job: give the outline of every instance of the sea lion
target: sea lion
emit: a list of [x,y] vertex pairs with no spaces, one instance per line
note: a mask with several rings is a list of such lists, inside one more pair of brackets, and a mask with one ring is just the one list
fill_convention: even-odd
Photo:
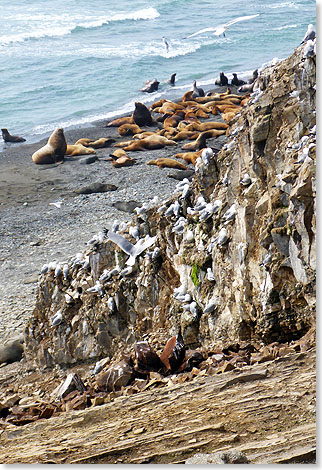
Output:
[[225,122],[230,122],[236,115],[239,111],[240,110],[235,110],[237,111],[230,111],[226,113],[224,113],[221,115],[223,120],[227,121]]
[[238,87],[238,92],[252,92],[254,87],[255,82],[251,83],[247,83],[243,85],[239,88]]
[[[204,131],[206,132],[202,132],[194,142],[188,143],[182,146],[182,149],[185,150],[194,150],[192,151],[200,150],[206,147],[206,139],[212,137],[210,131]],[[219,132],[221,131],[216,131]]]
[[131,166],[135,164],[136,160],[127,156],[122,156],[118,158],[111,155],[115,160],[112,160],[111,163],[115,168],[123,167],[127,166]]
[[96,154],[96,152],[93,148],[89,147],[85,147],[84,145],[80,144],[74,144],[72,145],[68,144],[67,147],[65,154],[67,156],[75,156],[92,154]]
[[156,165],[161,168],[163,168],[165,167],[178,169],[187,170],[187,167],[183,164],[172,159],[168,158],[160,158],[156,160],[152,160],[148,162],[147,161],[147,165]]
[[197,159],[200,157],[203,149],[202,149],[196,152],[187,152],[179,153],[174,155],[174,158],[179,158],[183,159],[186,163],[190,163],[194,165],[195,167]]
[[178,111],[177,113],[170,116],[169,116],[165,119],[163,124],[164,128],[169,127],[176,127],[180,121],[184,120],[185,116],[185,113],[182,111]]
[[181,141],[189,138],[192,137],[196,139],[198,136],[198,135],[195,131],[191,130],[183,130],[179,132],[171,139],[173,140],[177,142],[177,141]]
[[135,121],[133,121],[133,116],[125,116],[127,117],[123,117],[115,119],[109,122],[105,127],[118,127],[122,125],[123,124],[131,124]]
[[174,141],[167,139],[166,137],[155,134],[140,140],[131,141],[131,142],[128,146],[123,147],[125,151],[132,151],[143,150],[150,149],[148,150],[160,149],[166,146],[169,146],[176,145],[178,144]]
[[91,147],[95,149],[104,148],[111,146],[111,144],[115,142],[115,139],[109,138],[103,138],[103,137],[89,143],[90,144],[84,145]]
[[24,340],[23,338],[16,337],[16,338],[9,341],[0,347],[0,364],[4,363],[8,364],[19,361],[21,360],[24,350],[23,344]]
[[216,78],[215,84],[221,86],[227,86],[228,84],[228,79],[224,74],[223,72],[220,72],[220,76],[217,80]]
[[156,108],[160,107],[164,104],[163,103],[167,101],[166,99],[161,99],[156,102],[151,104],[150,107],[152,110]]
[[238,86],[244,85],[245,83],[245,81],[240,79],[239,80],[236,73],[233,73],[233,78],[231,80],[231,85]]
[[17,143],[26,141],[27,140],[22,137],[14,135],[11,135],[7,129],[5,128],[3,128],[2,130],[1,128],[3,140],[8,143]]
[[211,130],[211,129],[224,130],[228,128],[229,126],[225,123],[214,121],[208,121],[210,122],[205,122],[200,124],[196,123],[192,123],[191,126],[194,127],[192,128],[201,132]]
[[126,152],[122,149],[117,149],[111,154],[110,155],[111,157],[116,156],[114,157],[119,158],[123,156],[127,156]]
[[252,84],[258,77],[258,69],[257,69],[253,71],[253,75],[252,76],[247,82],[248,84]]
[[192,90],[185,92],[180,101],[180,102],[184,102],[189,101],[192,99],[193,91],[194,90]]
[[200,97],[204,97],[205,95],[204,90],[196,85],[196,80],[194,80],[193,83],[193,87],[192,98]]
[[144,104],[139,102],[135,102],[135,109],[132,116],[133,118],[134,123],[141,127],[142,126],[151,126],[153,123],[153,119],[150,111]]
[[136,124],[124,124],[118,127],[118,131],[119,135],[124,136],[138,134],[144,131]]
[[195,170],[193,169],[189,169],[187,170],[181,170],[175,173],[174,173],[167,175],[170,178],[172,178],[176,180],[181,181],[186,178],[190,181],[195,174]]
[[47,144],[38,150],[32,155],[32,159],[34,163],[39,164],[50,164],[60,162],[64,160],[64,157],[67,147],[63,129],[61,128],[56,128],[51,135],[48,140]]
[[160,83],[156,78],[152,80],[147,82],[146,82],[145,86],[139,91],[144,92],[151,93],[157,90]]
[[80,144],[86,146],[90,143],[92,142],[92,140],[88,138],[81,138],[77,140],[74,145]]
[[175,85],[175,81],[176,73],[173,73],[167,81],[167,83],[170,83],[171,85]]

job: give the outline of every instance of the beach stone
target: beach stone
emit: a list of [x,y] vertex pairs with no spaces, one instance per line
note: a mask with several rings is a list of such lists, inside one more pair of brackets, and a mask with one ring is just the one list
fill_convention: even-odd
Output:
[[90,157],[85,157],[80,159],[79,162],[81,164],[85,164],[85,165],[94,163],[95,162],[99,159],[98,158],[97,156],[88,156]]
[[65,381],[61,384],[52,392],[52,396],[57,396],[61,398],[65,397],[72,392],[76,390],[83,392],[85,391],[85,387],[82,381],[78,375],[76,374],[70,373],[67,377]]
[[134,200],[129,200],[131,201],[117,201],[112,203],[111,205],[117,209],[125,212],[132,213],[137,206],[138,208],[141,204],[141,203]]
[[84,194],[101,193],[105,192],[114,191],[118,189],[117,185],[112,184],[96,182],[95,182],[91,184],[75,190],[74,192],[78,194]]
[[246,464],[250,463],[245,454],[239,451],[233,449],[226,451],[220,452],[207,454],[203,453],[199,453],[190,458],[185,461],[185,464],[201,465],[210,464]]

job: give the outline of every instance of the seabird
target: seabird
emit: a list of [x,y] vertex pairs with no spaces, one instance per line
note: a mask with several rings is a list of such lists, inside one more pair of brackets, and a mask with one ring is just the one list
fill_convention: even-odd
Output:
[[308,41],[309,40],[314,40],[316,36],[316,33],[313,25],[311,24],[309,24],[306,32],[302,42],[300,43],[302,44]]
[[186,37],[186,39],[193,37],[200,34],[213,31],[213,35],[215,35],[219,37],[222,33],[225,38],[225,31],[232,25],[238,22],[254,18],[260,15],[258,14],[254,14],[256,15],[252,15],[239,17],[225,24],[217,26],[218,27],[211,27],[205,28],[201,30]]
[[144,251],[148,248],[153,245],[157,238],[158,237],[150,237],[148,234],[145,238],[141,239],[134,245],[128,241],[125,237],[111,231],[108,231],[106,236],[113,242],[119,246],[124,252],[130,256],[126,264],[132,266],[135,264],[136,257],[140,255]]

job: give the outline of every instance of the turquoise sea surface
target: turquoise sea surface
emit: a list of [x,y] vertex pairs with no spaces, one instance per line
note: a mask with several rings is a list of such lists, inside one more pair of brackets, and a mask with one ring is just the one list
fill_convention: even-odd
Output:
[[[199,0],[139,0],[135,2],[100,0],[49,0],[2,0],[1,5],[6,14],[0,30],[0,124],[14,134],[23,135],[30,142],[50,133],[56,127],[84,126],[93,121],[132,111],[135,100],[150,103],[162,97],[178,98],[191,87],[194,79],[205,89],[210,89],[222,70],[230,79],[234,71],[241,78],[249,78],[254,69],[286,57],[301,43],[309,22],[316,26],[316,3],[311,0],[254,0],[250,2],[238,0],[213,1]],[[155,78],[160,82],[159,91],[149,94],[140,92],[146,81]],[[215,28],[236,19],[240,20],[230,25],[224,35],[216,35]],[[172,73],[176,73],[176,83],[173,88],[166,82]],[[164,35],[169,44],[168,52],[162,40]]]

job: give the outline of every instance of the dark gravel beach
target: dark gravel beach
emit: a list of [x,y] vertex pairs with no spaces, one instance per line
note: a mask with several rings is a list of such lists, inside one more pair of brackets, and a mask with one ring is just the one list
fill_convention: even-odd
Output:
[[[98,160],[90,164],[81,164],[80,160],[85,157],[66,157],[63,164],[49,165],[37,165],[32,162],[31,155],[47,142],[47,138],[37,143],[28,144],[28,137],[27,142],[22,144],[7,144],[0,156],[1,179],[0,192],[1,220],[1,240],[0,255],[2,278],[0,285],[0,337],[4,340],[22,332],[36,302],[37,281],[42,265],[51,261],[62,262],[86,248],[86,242],[105,227],[110,228],[115,220],[128,221],[132,218],[130,213],[118,210],[111,204],[117,201],[137,201],[138,205],[150,201],[156,196],[162,201],[173,193],[178,181],[168,176],[180,170],[146,165],[149,160],[162,157],[170,157],[181,150],[181,141],[174,147],[165,147],[161,150],[129,152],[129,156],[136,159],[135,165],[131,167],[114,168],[109,161],[104,160],[109,156],[112,147],[97,150]],[[68,144],[75,143],[79,138],[87,137],[93,140],[103,137],[115,138],[116,142],[131,139],[118,136],[117,128],[106,128],[106,122],[98,122],[86,128],[71,129],[64,132]],[[87,194],[76,194],[75,190],[96,182],[112,184],[118,188],[110,192]],[[215,139],[209,139],[209,146],[221,146],[225,140],[225,136]]]

